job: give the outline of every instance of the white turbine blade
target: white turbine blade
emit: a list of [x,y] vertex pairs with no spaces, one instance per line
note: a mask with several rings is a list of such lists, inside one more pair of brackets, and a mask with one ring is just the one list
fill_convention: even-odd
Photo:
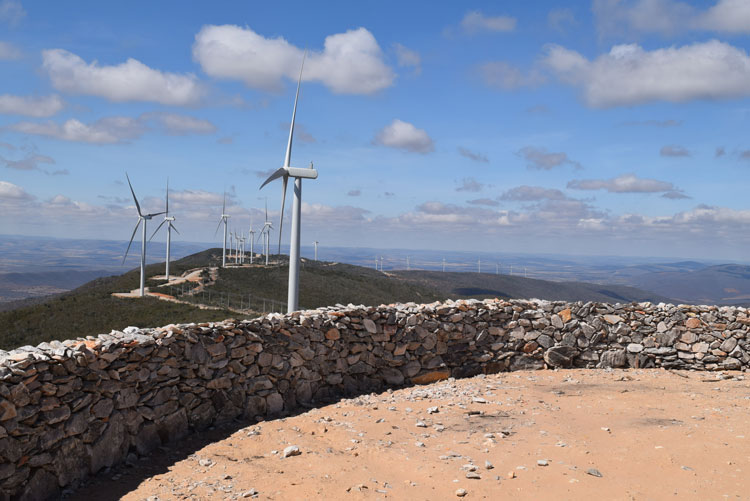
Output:
[[159,230],[167,221],[168,220],[164,219],[152,234],[150,238],[149,239],[150,242]]
[[214,235],[215,237],[218,231],[221,226],[222,222],[224,222],[224,218],[222,217],[219,222],[216,230],[215,231],[215,235]]
[[148,214],[144,217],[148,217],[148,218],[164,214],[166,213],[163,211],[161,212],[160,212]]
[[267,224],[268,220],[267,203],[267,199],[266,197],[265,204],[265,221]]
[[280,254],[280,247],[282,235],[283,222],[286,194],[289,176],[283,176],[282,195],[281,207],[280,222],[279,231],[278,250],[278,254]]
[[169,211],[168,203],[169,199],[169,187],[168,180],[167,178],[166,193],[166,203],[165,212],[168,217]]
[[294,105],[293,110],[293,115],[292,120],[290,125],[290,129],[287,148],[285,158],[284,167],[290,167],[291,154],[293,138],[293,133],[295,124],[296,116],[296,112],[299,95],[302,74],[307,51],[305,50],[300,71]]
[[222,215],[226,213],[226,209],[225,211],[226,205],[226,192],[224,192],[223,201]]
[[170,225],[169,225],[173,231],[174,230],[178,235],[180,234],[176,227],[170,222]]
[[131,236],[128,247],[127,246],[126,252],[123,258],[122,264],[124,264],[130,248],[131,246],[136,233],[141,222],[141,218],[139,217],[138,221]]
[[140,217],[142,215],[141,213],[141,209],[138,201],[129,178],[128,174],[126,172],[126,177],[135,203],[136,205],[137,211]]
[[266,185],[276,179],[285,175],[286,173],[286,169],[285,167],[281,167],[272,173],[265,181],[260,187],[259,189],[261,189]]

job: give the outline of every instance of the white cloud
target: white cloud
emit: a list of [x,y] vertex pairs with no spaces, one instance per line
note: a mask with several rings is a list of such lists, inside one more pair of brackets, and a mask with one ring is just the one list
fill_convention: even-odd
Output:
[[140,115],[139,120],[157,124],[166,133],[170,135],[207,134],[212,134],[217,131],[217,127],[209,121],[185,115],[167,112],[151,112]]
[[506,191],[500,196],[500,200],[511,201],[530,201],[553,200],[563,200],[567,199],[567,196],[557,189],[551,189],[535,186],[522,185]]
[[32,200],[35,198],[28,193],[21,187],[6,181],[0,181],[0,201],[25,201]]
[[8,168],[18,170],[25,170],[29,171],[34,170],[41,170],[38,164],[55,164],[55,160],[49,156],[37,154],[30,154],[19,160],[11,160],[0,156],[0,162],[4,164]]
[[8,129],[27,134],[38,135],[74,142],[82,142],[96,144],[111,144],[127,142],[138,138],[153,128],[160,130],[164,133],[169,135],[212,134],[218,129],[209,121],[184,115],[166,112],[150,112],[142,114],[136,118],[119,116],[105,117],[90,124],[85,124],[76,119],[70,119],[61,124],[50,121],[41,123],[25,122],[18,122],[7,127]]
[[537,85],[545,81],[542,74],[535,69],[525,73],[518,68],[508,63],[501,61],[493,61],[481,64],[478,68],[479,73],[483,81],[487,86],[507,90],[513,90],[518,88]]
[[26,16],[26,12],[19,0],[0,0],[0,21],[5,22],[12,26],[17,24]]
[[421,58],[418,52],[410,49],[399,43],[394,43],[393,47],[396,53],[398,65],[401,67],[410,67],[414,68],[414,74],[421,74]]
[[598,190],[602,189],[612,193],[650,193],[678,191],[672,183],[646,178],[640,178],[633,174],[625,174],[618,177],[609,179],[572,180],[567,185],[568,189],[587,190]]
[[21,115],[33,117],[48,117],[54,115],[63,109],[64,103],[62,99],[57,95],[41,96],[19,96],[4,94],[0,96],[0,114],[6,114]]
[[395,118],[392,123],[388,125],[378,132],[373,141],[376,144],[408,151],[425,154],[434,151],[434,143],[425,130],[417,128],[411,124]]
[[476,179],[469,177],[462,179],[461,185],[456,188],[456,191],[473,192],[480,192],[483,188],[483,184],[479,182]]
[[475,33],[484,31],[495,32],[509,32],[515,30],[517,19],[507,16],[488,16],[479,11],[470,11],[465,15],[460,24],[464,31],[468,33]]
[[67,93],[98,96],[116,102],[138,101],[155,102],[167,105],[190,105],[198,103],[205,93],[204,88],[193,74],[168,73],[153,69],[132,58],[118,65],[102,66],[95,61],[87,63],[77,55],[62,49],[50,49],[42,52],[43,62],[42,66],[50,78],[53,86],[58,90]]
[[[296,82],[304,52],[282,38],[267,38],[250,29],[232,25],[206,25],[196,35],[193,47],[193,56],[205,73],[213,77],[240,80],[250,87],[268,90],[279,90],[285,77]],[[306,59],[303,80],[320,82],[336,94],[372,94],[392,85],[395,76],[392,70],[383,60],[382,52],[374,36],[365,27],[325,37],[323,51],[311,51]]]
[[585,102],[592,107],[606,107],[634,105],[654,101],[682,102],[699,99],[720,99],[750,96],[750,58],[745,51],[720,41],[714,40],[708,42],[648,51],[635,44],[613,46],[610,52],[590,61],[579,53],[557,45],[549,45],[542,62],[564,82],[580,88]]
[[6,60],[14,60],[19,59],[22,55],[21,51],[15,46],[8,42],[0,41],[0,61]]
[[578,24],[571,9],[567,8],[559,8],[551,10],[548,14],[547,21],[549,26],[553,29],[561,33],[565,33],[568,29],[573,27]]
[[488,163],[489,161],[486,155],[478,152],[475,152],[463,147],[458,147],[459,154],[464,157],[480,163]]
[[544,148],[530,146],[526,146],[516,153],[523,157],[527,162],[527,167],[531,169],[550,170],[556,167],[567,165],[571,165],[577,169],[583,168],[580,163],[570,159],[566,153],[562,152],[549,152]]
[[494,207],[499,206],[499,202],[497,200],[486,198],[478,198],[480,199],[468,200],[467,202],[468,204],[475,205],[479,205],[483,206]]
[[672,36],[682,32],[697,31],[711,31],[723,33],[750,33],[750,4],[745,0],[720,0],[706,10],[701,10],[689,4],[673,0],[635,0],[631,1],[615,0],[595,0],[593,6],[598,31],[602,36],[627,35],[631,32],[640,33],[656,33],[665,36]]

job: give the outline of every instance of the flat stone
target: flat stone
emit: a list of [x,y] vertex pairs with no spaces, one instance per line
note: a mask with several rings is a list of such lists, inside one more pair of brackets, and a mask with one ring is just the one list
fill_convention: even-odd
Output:
[[645,347],[641,344],[634,343],[630,343],[627,347],[627,351],[630,353],[639,353],[643,351]]
[[368,333],[372,334],[376,334],[377,332],[377,327],[375,323],[371,319],[367,318],[365,318],[362,323]]
[[544,355],[544,359],[547,364],[553,367],[569,367],[572,365],[574,358],[578,355],[579,351],[573,347],[567,346],[553,346],[546,351]]
[[612,325],[614,325],[618,323],[623,322],[623,318],[618,315],[617,315],[608,314],[603,316],[604,321]]
[[414,384],[429,384],[438,381],[447,379],[451,377],[451,373],[449,369],[441,369],[437,370],[415,376],[411,379]]
[[701,326],[701,322],[699,318],[695,317],[691,317],[685,322],[685,326],[690,329],[695,328],[697,328]]

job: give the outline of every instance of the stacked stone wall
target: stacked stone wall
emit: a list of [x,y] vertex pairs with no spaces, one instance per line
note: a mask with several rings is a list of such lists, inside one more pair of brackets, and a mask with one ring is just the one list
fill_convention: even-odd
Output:
[[0,353],[0,497],[42,498],[54,496],[61,487],[74,485],[86,476],[126,460],[129,454],[146,455],[159,446],[178,440],[189,432],[237,418],[260,420],[350,395],[403,385],[423,384],[447,378],[511,370],[562,367],[626,367],[710,370],[746,369],[750,361],[749,318],[746,308],[732,307],[581,303],[488,300],[370,307],[348,305],[247,320],[216,323],[172,325],[153,329],[130,328],[97,337],[41,344]]

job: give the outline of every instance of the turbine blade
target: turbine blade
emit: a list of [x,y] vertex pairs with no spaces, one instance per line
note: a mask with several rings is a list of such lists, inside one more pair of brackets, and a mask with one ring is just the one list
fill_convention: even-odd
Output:
[[140,224],[141,222],[141,218],[139,217],[138,221],[134,229],[130,239],[129,244],[126,250],[126,252],[123,258],[122,264],[124,264],[133,240]]
[[169,211],[169,206],[168,208],[169,198],[169,182],[167,178],[166,193],[166,205],[165,212],[168,217]]
[[126,171],[126,176],[134,201],[136,205],[139,216],[141,216],[141,209],[139,203],[135,194],[127,172]]
[[151,241],[155,235],[164,224],[164,223],[168,221],[165,218],[156,229],[153,233],[149,239],[149,241]]
[[172,230],[173,229],[178,235],[180,234],[176,227],[170,222],[170,226]]
[[166,213],[163,211],[161,212],[160,212],[148,214],[144,217],[152,217],[164,214]]
[[223,202],[222,215],[225,214],[226,202],[226,193],[224,190]]
[[216,231],[215,229],[215,233],[214,237],[215,237],[221,225],[224,220],[224,218],[220,218],[220,220],[218,224]]
[[267,205],[267,199],[266,197],[265,204],[265,221],[267,224],[268,220]]
[[291,154],[293,138],[293,133],[295,124],[296,116],[296,112],[299,95],[301,84],[301,80],[304,63],[306,56],[307,50],[305,50],[300,71],[295,99],[295,103],[294,103],[292,120],[290,126],[290,130],[285,158],[284,167],[290,167]]
[[282,235],[283,221],[286,194],[289,176],[284,176],[283,180],[282,193],[282,198],[280,220],[279,233],[278,250],[278,254],[280,254],[280,247]]
[[266,185],[276,179],[285,175],[286,173],[286,169],[285,167],[281,167],[272,173],[265,181],[260,187],[259,189],[261,189]]

